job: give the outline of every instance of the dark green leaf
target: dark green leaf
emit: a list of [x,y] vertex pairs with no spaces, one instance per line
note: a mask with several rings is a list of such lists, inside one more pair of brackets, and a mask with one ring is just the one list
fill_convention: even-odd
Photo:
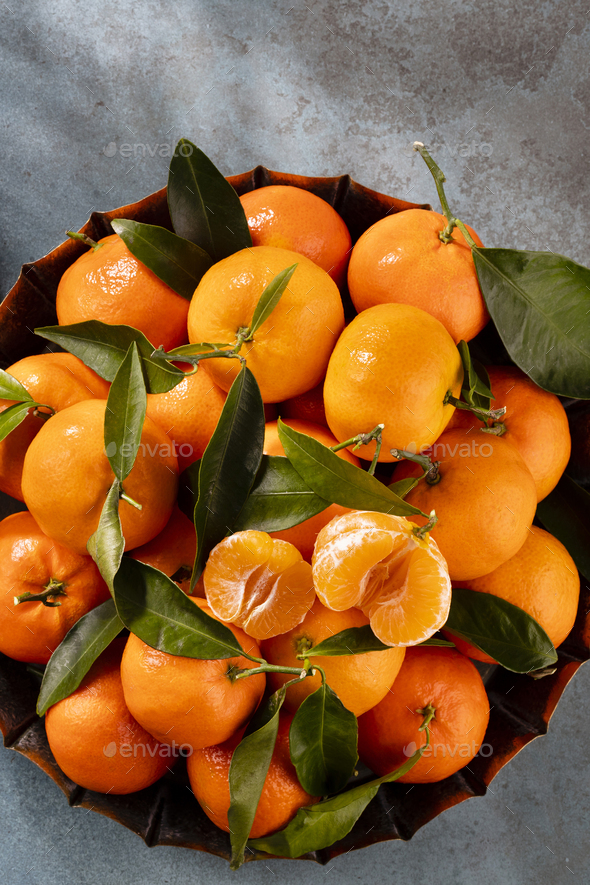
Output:
[[473,405],[486,411],[490,409],[494,398],[491,389],[489,375],[484,365],[477,360],[472,358],[472,366],[477,375],[478,380],[473,393]]
[[420,748],[400,767],[388,775],[358,786],[312,806],[301,808],[285,829],[272,835],[248,841],[249,847],[282,857],[295,858],[312,851],[320,850],[331,845],[348,834],[369,803],[376,795],[381,784],[395,781],[409,771],[421,757],[427,745]]
[[405,498],[410,491],[417,486],[421,479],[426,475],[426,471],[423,471],[422,474],[416,477],[410,477],[393,482],[388,486],[389,490],[401,498]]
[[119,481],[123,482],[129,474],[134,465],[141,438],[146,413],[147,401],[146,390],[141,361],[135,340],[130,345],[127,353],[118,370],[109,390],[105,415],[104,432],[105,451],[112,469]]
[[115,479],[107,495],[100,517],[97,529],[87,542],[87,548],[112,594],[114,579],[120,565],[124,550],[125,542],[122,531],[118,508],[121,488],[119,480]]
[[554,490],[542,501],[538,504],[537,514],[546,529],[562,542],[572,557],[579,571],[590,581],[590,494],[565,474]]
[[262,462],[249,496],[236,522],[235,530],[254,529],[267,532],[282,531],[302,522],[327,508],[329,503],[318,496],[306,485],[288,459],[282,456],[271,456],[263,455]]
[[479,248],[475,247],[472,252],[482,291],[489,311],[505,346],[514,362],[541,387],[554,393],[575,398],[590,398],[590,270],[562,256],[551,253]]
[[[378,651],[384,651],[392,648],[377,638],[369,625],[359,627],[348,628],[322,641],[305,653],[297,656],[302,659],[306,657],[325,656],[344,656],[354,654],[363,654]],[[453,643],[443,639],[432,637],[419,644],[434,646],[453,647]]]
[[422,513],[421,511],[405,502],[373,476],[338,456],[320,442],[286,425],[279,419],[279,437],[287,456],[303,480],[317,495],[330,503],[336,503],[352,509],[371,510],[405,516]]
[[229,771],[230,805],[228,812],[228,820],[232,853],[230,869],[237,869],[244,861],[244,851],[252,826],[275,746],[279,723],[279,713],[285,697],[285,686],[281,686],[255,713],[242,740],[233,752]]
[[151,647],[175,655],[209,660],[230,658],[245,654],[232,632],[228,627],[208,615],[194,602],[169,578],[158,570],[132,558],[124,556],[114,582],[114,596],[119,616],[127,628]]
[[29,401],[23,402],[18,402],[6,408],[0,414],[0,441],[4,440],[8,435],[22,423],[27,416],[30,410],[39,404]]
[[85,614],[75,623],[51,657],[45,670],[37,704],[37,713],[40,717],[53,705],[62,699],[68,697],[80,684],[94,662],[119,634],[123,628],[123,624],[117,614],[114,601],[110,599]]
[[244,366],[232,384],[215,430],[203,455],[199,472],[199,495],[194,514],[194,520],[198,541],[198,546],[191,586],[194,587],[202,572],[210,552],[234,527],[240,512],[249,494],[261,462],[264,437],[264,409],[258,385],[251,371]]
[[177,502],[180,509],[192,522],[194,518],[194,512],[198,497],[198,491],[199,473],[201,460],[199,459],[191,464],[180,474],[179,478],[178,497]]
[[212,264],[209,254],[198,246],[164,228],[125,219],[115,219],[110,223],[114,230],[123,240],[133,255],[179,295],[190,301],[199,282],[204,274]]
[[278,303],[292,276],[298,264],[293,265],[278,273],[273,279],[265,288],[255,308],[250,327],[249,335],[247,340],[251,339],[259,328],[268,318]]
[[352,775],[358,760],[357,745],[357,717],[345,707],[330,686],[324,683],[314,692],[305,698],[297,710],[291,724],[289,738],[291,759],[296,769],[301,786],[312,796],[323,796],[337,792],[344,788]]
[[490,656],[505,668],[514,672],[525,673],[550,666],[558,659],[551,641],[541,626],[524,610],[492,594],[454,587],[449,617],[443,629],[466,640]]
[[0,399],[13,400],[17,402],[22,402],[27,401],[32,402],[32,398],[24,386],[14,377],[4,370],[0,369]]
[[[470,405],[482,408],[489,409],[489,404],[492,397],[492,393],[489,387],[489,378],[486,371],[481,364],[477,364],[483,372],[481,376],[476,367],[476,363],[472,358],[467,344],[463,339],[457,345],[463,366],[464,374],[464,378],[462,390],[462,394],[464,401]],[[485,406],[480,403],[487,403]]]
[[202,247],[216,262],[240,250],[251,246],[252,242],[245,214],[237,194],[221,173],[199,148],[183,137],[178,143],[170,164],[167,190],[170,215],[176,234]]
[[170,364],[150,358],[155,349],[143,334],[132,327],[124,325],[109,325],[96,320],[65,326],[53,326],[35,329],[35,333],[61,346],[78,357],[88,366],[107,381],[113,381],[131,343],[135,341],[142,359],[147,386],[149,393],[164,393],[176,386],[184,377],[184,372]]

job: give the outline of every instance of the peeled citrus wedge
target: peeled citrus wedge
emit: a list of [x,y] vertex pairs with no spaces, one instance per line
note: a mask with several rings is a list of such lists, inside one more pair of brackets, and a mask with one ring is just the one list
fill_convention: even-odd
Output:
[[372,630],[381,641],[390,646],[409,646],[417,644],[432,636],[447,620],[451,599],[451,584],[446,563],[435,541],[427,535],[422,539],[414,533],[415,526],[405,518],[371,511],[353,511],[331,521],[319,532],[312,561],[314,587],[318,597],[327,608],[340,611],[353,607],[360,608],[369,619]]
[[203,573],[204,590],[210,608],[219,619],[240,627],[250,636],[257,639],[266,639],[286,632],[299,624],[313,605],[315,598],[311,566],[303,560],[299,551],[290,543],[272,538],[265,532],[249,530],[235,533],[222,541],[212,550]]

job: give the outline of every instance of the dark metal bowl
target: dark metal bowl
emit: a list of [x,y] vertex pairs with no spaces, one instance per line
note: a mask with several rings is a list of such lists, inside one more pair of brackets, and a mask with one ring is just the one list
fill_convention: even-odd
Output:
[[[343,853],[385,840],[410,839],[419,828],[443,811],[471,797],[483,795],[497,772],[530,741],[545,733],[560,696],[579,666],[589,658],[590,618],[590,592],[584,580],[575,628],[559,650],[556,674],[538,680],[508,672],[499,667],[488,667],[484,675],[492,713],[485,739],[488,755],[480,755],[456,774],[438,783],[409,786],[398,783],[383,785],[350,833],[331,847],[304,856],[323,864]],[[229,859],[229,838],[209,821],[192,795],[183,762],[152,787],[129,796],[112,796],[88,791],[69,780],[57,766],[46,739],[44,721],[34,713],[39,684],[23,665],[0,654],[0,725],[6,746],[30,758],[60,786],[71,805],[86,807],[115,820],[137,833],[150,846],[162,844],[193,848]],[[0,307],[0,363],[5,368],[22,357],[44,350],[45,341],[34,336],[33,328],[56,323],[55,302],[58,281],[65,270],[86,248],[70,239],[39,260],[23,266],[19,279]],[[310,190],[334,205],[349,227],[354,242],[373,223],[391,213],[410,208],[428,208],[379,194],[353,182],[348,176],[333,178],[310,178],[274,172],[259,166],[254,171],[228,178],[239,194],[270,184],[290,184]],[[95,240],[112,233],[111,219],[125,217],[170,228],[165,188],[138,202],[106,213],[94,212],[82,230]],[[506,363],[506,355],[490,328],[485,333],[485,346],[496,362]],[[4,511],[20,506],[4,496]],[[264,853],[251,853],[248,860],[269,857]]]

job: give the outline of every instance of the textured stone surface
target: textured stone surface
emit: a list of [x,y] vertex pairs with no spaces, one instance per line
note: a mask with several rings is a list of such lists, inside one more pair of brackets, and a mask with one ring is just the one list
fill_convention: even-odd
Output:
[[[572,0],[464,3],[459,0],[384,3],[373,0],[250,3],[240,0],[165,3],[158,0],[113,0],[92,4],[9,0],[0,7],[3,160],[0,166],[0,289],[11,287],[23,262],[34,260],[60,242],[66,229],[80,227],[93,209],[106,210],[138,199],[165,184],[169,153],[182,134],[197,142],[228,175],[260,164],[300,174],[332,175],[347,172],[362,184],[403,197],[437,203],[433,183],[410,145],[416,138],[435,146],[434,154],[448,176],[448,196],[457,214],[476,228],[486,244],[552,250],[590,264],[587,232],[589,187],[587,62],[590,32],[587,4]],[[218,859],[178,849],[146,849],[137,837],[104,818],[68,807],[58,789],[33,765],[9,751],[0,751],[0,879],[7,885],[59,885],[66,881],[103,885],[200,882],[322,882],[336,875],[343,883],[428,881],[438,885],[467,885],[479,880],[508,885],[588,881],[590,875],[587,716],[590,668],[581,670],[561,702],[547,737],[533,743],[497,777],[487,797],[462,804],[428,825],[411,843],[381,845],[340,858],[325,869],[286,860],[250,865],[235,875]]]

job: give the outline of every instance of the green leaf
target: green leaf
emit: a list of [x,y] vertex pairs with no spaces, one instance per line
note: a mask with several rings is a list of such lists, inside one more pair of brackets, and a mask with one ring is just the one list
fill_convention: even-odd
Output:
[[273,279],[265,288],[256,306],[251,323],[247,340],[251,340],[255,333],[271,314],[278,303],[292,276],[298,264],[293,265],[278,273]]
[[475,247],[472,252],[481,288],[489,311],[504,344],[514,362],[541,387],[556,394],[575,398],[590,399],[590,270],[562,256],[551,253],[479,248]]
[[187,139],[181,138],[178,143],[170,164],[167,190],[170,215],[176,233],[204,249],[214,261],[218,261],[244,248],[251,247],[252,241],[245,214],[236,191],[204,153]]
[[422,478],[426,475],[427,471],[423,471],[422,474],[416,477],[409,477],[401,480],[395,481],[388,485],[389,490],[401,498],[404,499],[411,490],[417,486]]
[[525,673],[547,667],[557,661],[557,654],[551,641],[541,626],[524,610],[503,599],[491,594],[462,588],[454,588],[449,616],[444,628],[453,635],[463,638],[490,656],[508,670],[519,673]]
[[486,411],[491,409],[491,405],[494,398],[491,389],[489,375],[484,365],[477,360],[472,358],[472,365],[478,379],[472,395],[473,399],[473,405]]
[[356,787],[314,805],[301,808],[293,819],[284,830],[265,837],[249,840],[249,847],[282,857],[295,858],[312,851],[316,851],[332,845],[348,834],[369,803],[376,795],[381,784],[395,781],[411,770],[422,755],[428,744],[420,748],[399,768],[387,775]]
[[7,436],[23,422],[31,409],[39,405],[31,401],[18,402],[6,408],[0,414],[0,441],[4,440]]
[[279,419],[278,426],[279,437],[288,458],[303,480],[317,495],[330,503],[336,503],[352,509],[371,510],[405,516],[422,513],[421,511],[405,502],[373,476],[338,456],[320,442],[286,425]]
[[80,684],[92,665],[100,655],[122,631],[123,625],[116,611],[114,601],[110,599],[85,614],[74,624],[58,647],[53,653],[45,669],[37,704],[37,713],[40,717],[54,704],[70,695]]
[[462,393],[464,401],[470,405],[482,408],[489,409],[492,396],[492,392],[489,387],[489,377],[486,370],[472,359],[468,345],[463,339],[457,345],[463,366],[464,374]]
[[23,385],[14,377],[4,370],[0,369],[0,399],[13,400],[20,403],[27,401],[32,403],[32,397]]
[[96,320],[65,326],[53,326],[34,329],[36,334],[57,344],[75,355],[104,379],[112,382],[133,341],[135,341],[141,356],[149,393],[163,393],[175,387],[184,377],[184,373],[170,363],[165,363],[151,358],[155,348],[142,333],[130,326],[106,324]]
[[105,451],[112,469],[118,480],[122,483],[132,470],[140,443],[146,413],[147,401],[146,390],[141,361],[136,342],[130,344],[128,351],[117,372],[109,391],[105,415],[104,432]]
[[178,497],[177,502],[180,509],[192,522],[194,519],[194,512],[198,497],[198,487],[201,459],[198,459],[186,468],[179,476]]
[[118,614],[126,627],[151,647],[175,655],[209,660],[230,658],[246,654],[229,628],[207,614],[194,602],[169,578],[158,570],[130,557],[124,556],[114,582],[114,596]]
[[230,805],[228,812],[228,820],[232,853],[230,867],[235,870],[240,867],[244,861],[244,851],[252,826],[275,746],[279,723],[279,713],[285,697],[286,688],[283,686],[260,706],[254,715],[242,740],[235,749],[232,756],[229,773]]
[[261,462],[264,438],[264,409],[258,385],[251,371],[244,366],[232,384],[215,430],[202,457],[199,473],[199,494],[194,513],[194,522],[198,540],[198,545],[191,585],[193,589],[202,572],[210,552],[228,533],[232,532],[241,510],[249,494]]
[[562,542],[572,557],[579,571],[590,581],[590,494],[576,483],[568,476],[564,474],[555,488],[545,499],[538,504],[537,515],[545,528]]
[[323,796],[337,792],[344,788],[353,773],[358,760],[357,745],[358,726],[356,716],[344,706],[330,686],[324,683],[317,690],[305,698],[297,710],[291,724],[289,738],[291,759],[296,769],[298,778],[304,790],[312,796]]
[[[360,627],[348,628],[324,640],[308,650],[305,654],[298,655],[299,658],[322,656],[341,656],[361,654],[391,649],[393,647],[387,645],[377,638],[368,624]],[[454,643],[440,638],[432,637],[418,644],[432,646],[453,647]]]
[[112,229],[119,235],[133,255],[166,284],[185,299],[190,301],[201,278],[213,263],[209,254],[198,246],[164,228],[125,219],[116,219],[111,222]]
[[303,481],[287,457],[263,455],[261,465],[249,496],[236,522],[235,530],[254,529],[267,532],[282,531],[300,523],[321,512],[329,506],[329,502],[316,495]]
[[114,579],[120,565],[124,550],[125,544],[118,510],[121,488],[119,480],[115,478],[106,498],[100,517],[97,529],[87,542],[87,549],[112,593]]

